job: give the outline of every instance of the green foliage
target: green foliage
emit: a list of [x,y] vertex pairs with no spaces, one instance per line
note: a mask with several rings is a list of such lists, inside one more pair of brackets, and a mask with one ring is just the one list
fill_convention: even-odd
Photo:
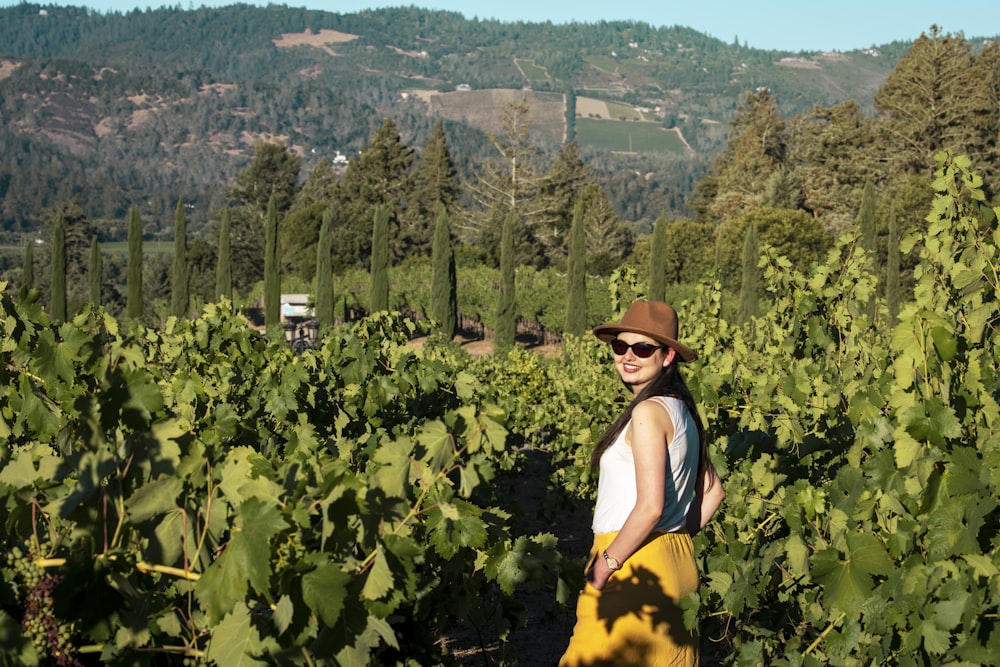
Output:
[[128,243],[127,278],[127,291],[126,314],[129,319],[136,321],[141,321],[143,314],[143,286],[142,282],[143,268],[143,232],[141,218],[138,208],[134,205],[129,210]]
[[222,209],[220,217],[220,227],[216,263],[215,298],[222,298],[232,301],[233,297],[233,287],[231,253],[230,214],[228,207]]
[[281,303],[281,288],[280,269],[278,257],[278,214],[276,201],[273,197],[269,200],[265,222],[264,271],[264,303],[265,325],[269,336],[279,339],[281,315],[280,311]]
[[760,257],[757,236],[756,226],[752,224],[747,228],[742,261],[742,277],[740,289],[737,321],[743,324],[750,322],[754,318],[760,315],[759,269],[758,265]]
[[667,221],[663,214],[654,223],[649,261],[648,296],[649,300],[665,301],[666,285],[666,263],[667,241],[666,231]]
[[88,274],[90,303],[94,306],[102,306],[103,261],[100,244],[96,236],[92,240]]
[[458,309],[457,298],[457,280],[455,259],[447,210],[442,206],[436,220],[432,257],[431,314],[438,324],[438,332],[447,340],[451,340],[456,333]]
[[570,235],[570,240],[567,283],[565,333],[579,336],[583,334],[587,324],[586,273],[586,261],[587,257],[586,240],[584,225],[584,203],[580,200],[575,207]]
[[26,569],[2,569],[3,654],[18,664],[33,664],[35,650],[15,626],[29,595],[19,572],[58,572],[51,617],[71,631],[71,657],[94,654],[111,663],[183,658],[211,664],[444,664],[448,659],[438,638],[478,608],[497,608],[510,629],[518,616],[514,593],[533,582],[554,582],[562,568],[551,536],[518,534],[492,495],[490,482],[518,462],[508,442],[505,414],[489,401],[479,380],[442,362],[419,357],[404,345],[413,324],[385,314],[327,335],[321,349],[294,356],[282,342],[268,343],[229,310],[210,306],[194,321],[171,319],[164,330],[123,330],[108,316],[92,310],[56,328],[32,302],[16,303],[3,291],[2,350],[0,509],[3,552],[23,554]]
[[324,213],[317,246],[316,273],[315,291],[316,295],[315,316],[317,321],[324,332],[334,324],[334,306],[335,296],[333,284],[332,251],[332,236],[333,212],[329,207]]
[[34,242],[30,240],[25,245],[23,257],[22,270],[21,289],[27,291],[34,288]]
[[515,215],[511,211],[505,218],[501,237],[500,260],[500,281],[496,299],[494,339],[494,351],[503,354],[514,346],[516,331],[516,292],[514,262],[514,235]]
[[183,200],[179,198],[175,213],[173,262],[171,272],[171,314],[178,317],[187,317],[190,304],[189,288],[190,284],[190,270],[188,265],[187,248],[186,218]]
[[759,243],[773,249],[776,255],[787,257],[796,270],[807,272],[810,266],[820,260],[832,244],[832,237],[815,218],[800,210],[758,208],[747,212],[739,218],[720,227],[716,241],[717,249],[718,276],[725,286],[735,288],[740,282],[743,251],[747,228],[752,225],[756,227]]
[[64,321],[67,317],[66,274],[67,265],[66,250],[66,239],[65,222],[62,216],[57,214],[52,236],[51,275],[50,312],[53,319],[58,322]]
[[389,307],[389,283],[388,279],[389,257],[389,214],[387,208],[380,205],[375,207],[372,217],[371,272],[371,293],[369,303],[371,312],[387,311]]

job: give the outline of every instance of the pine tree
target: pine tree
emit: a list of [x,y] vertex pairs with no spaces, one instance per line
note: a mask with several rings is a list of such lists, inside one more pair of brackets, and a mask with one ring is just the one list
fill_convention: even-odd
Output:
[[334,323],[334,303],[332,253],[332,237],[333,213],[332,207],[328,207],[324,213],[317,246],[315,316],[321,331],[327,331]]
[[747,227],[745,238],[742,262],[742,279],[739,299],[738,316],[738,321],[742,323],[749,323],[751,318],[760,316],[759,299],[759,270],[758,266],[759,251],[756,224],[752,224]]
[[128,237],[127,297],[126,310],[127,318],[134,320],[141,320],[143,313],[143,297],[142,274],[143,253],[142,224],[138,208],[133,205],[130,210],[129,218]]
[[928,35],[923,34],[913,42],[907,54],[899,61],[874,98],[875,106],[881,120],[879,125],[884,134],[878,147],[891,162],[896,173],[931,175],[935,164],[933,154],[943,148],[950,148],[979,162],[989,163],[991,147],[996,145],[996,135],[989,136],[990,125],[987,121],[995,116],[989,91],[980,69],[976,67],[973,46],[961,35],[943,34],[935,24]]
[[890,212],[887,251],[886,274],[886,300],[888,311],[889,326],[894,327],[897,323],[900,306],[901,292],[901,275],[900,234],[896,212],[894,207]]
[[661,214],[654,223],[652,238],[650,257],[648,291],[648,299],[656,301],[666,301],[666,259],[667,247],[666,228],[667,222],[665,214]]
[[508,213],[502,227],[500,257],[500,281],[495,319],[494,342],[494,352],[503,354],[514,347],[516,336],[514,231],[515,220],[513,213]]
[[277,245],[278,231],[278,214],[275,200],[272,198],[268,203],[265,230],[264,285],[264,304],[265,328],[269,336],[276,340],[280,335],[281,319],[280,308],[281,292]]
[[570,233],[570,239],[567,276],[567,306],[565,329],[566,333],[577,336],[583,336],[587,325],[586,264],[586,238],[584,224],[585,211],[583,201],[579,200],[575,207]]
[[188,316],[189,298],[189,270],[187,258],[186,227],[186,220],[183,201],[179,198],[175,212],[174,241],[174,252],[171,276],[171,314],[181,318]]
[[64,322],[67,316],[66,295],[66,253],[65,222],[62,216],[58,215],[55,221],[52,242],[50,312],[51,318],[56,322]]
[[388,228],[389,214],[384,206],[377,206],[374,211],[372,228],[371,265],[370,273],[371,281],[370,309],[372,313],[382,311],[387,311],[389,307],[388,263]]
[[450,229],[448,212],[442,207],[436,220],[432,257],[431,315],[438,323],[440,335],[446,340],[450,340],[455,336],[457,325],[457,281],[455,259]]
[[30,238],[25,247],[23,265],[21,287],[23,292],[27,295],[27,292],[35,287],[34,270],[34,240]]
[[[334,267],[336,271],[349,267],[370,265],[372,221],[372,211],[377,206],[385,207],[392,230],[389,243],[392,257],[398,260],[410,255],[411,250],[420,248],[421,240],[415,229],[406,226],[410,221],[404,217],[405,202],[411,201],[412,179],[409,173],[414,158],[413,149],[403,143],[395,122],[387,117],[359,155],[351,160],[338,186],[336,194],[338,224],[334,225]],[[425,236],[422,241],[424,252],[430,239]]]
[[414,250],[419,252],[421,247],[430,246],[433,239],[432,224],[435,230],[439,212],[443,208],[450,215],[457,210],[460,188],[457,178],[457,171],[448,146],[442,123],[438,121],[426,141],[412,172],[412,195],[407,202],[406,213],[408,225],[414,232]]
[[99,241],[95,235],[92,239],[89,266],[89,295],[90,303],[94,306],[98,306],[102,305],[103,261]]
[[232,302],[233,296],[232,266],[231,259],[230,234],[230,213],[228,208],[223,208],[221,215],[218,248],[217,255],[215,296],[220,299],[224,298]]

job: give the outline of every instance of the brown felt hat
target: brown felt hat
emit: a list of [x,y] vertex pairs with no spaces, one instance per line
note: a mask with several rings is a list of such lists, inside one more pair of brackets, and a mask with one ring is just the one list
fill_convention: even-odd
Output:
[[644,335],[674,349],[682,360],[690,362],[697,359],[697,354],[689,348],[678,341],[678,323],[676,310],[665,302],[639,300],[630,307],[618,324],[607,324],[594,327],[593,332],[602,341],[609,342],[622,332],[631,332]]

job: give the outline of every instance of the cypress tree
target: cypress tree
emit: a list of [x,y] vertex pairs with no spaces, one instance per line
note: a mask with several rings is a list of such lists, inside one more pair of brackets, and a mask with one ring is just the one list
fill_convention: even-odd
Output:
[[25,247],[23,263],[22,280],[22,289],[25,294],[35,286],[34,271],[34,240],[29,240]]
[[742,280],[739,299],[738,322],[745,323],[750,321],[752,317],[760,316],[759,303],[759,279],[758,258],[759,252],[756,225],[751,223],[746,230],[742,261]]
[[494,341],[494,353],[505,353],[514,346],[516,335],[514,248],[514,215],[511,211],[506,216],[502,227],[500,255],[500,282],[495,320]]
[[95,306],[101,306],[102,299],[103,262],[98,237],[92,237],[89,266],[89,299],[91,304]]
[[388,311],[389,305],[388,264],[388,223],[389,217],[387,209],[380,204],[374,209],[373,222],[371,262],[370,276],[371,280],[370,312]]
[[886,270],[886,299],[888,311],[889,325],[894,327],[897,322],[900,305],[901,288],[900,283],[901,260],[900,253],[900,236],[897,215],[894,207],[890,212]]
[[432,317],[438,322],[440,335],[450,341],[455,335],[457,324],[457,278],[454,253],[452,245],[448,212],[442,207],[439,211],[436,222],[432,250],[432,268],[431,307]]
[[268,204],[265,226],[264,288],[265,330],[274,340],[280,333],[281,318],[280,313],[281,292],[278,259],[277,239],[278,233],[278,214],[274,197],[271,197]]
[[56,322],[65,321],[67,315],[66,298],[66,257],[65,220],[60,213],[55,219],[52,242],[50,312],[52,320]]
[[578,200],[574,208],[570,232],[567,279],[567,295],[565,333],[578,336],[583,335],[587,325],[586,266],[586,241],[584,225],[584,208],[582,200]]
[[128,232],[127,294],[126,305],[126,314],[129,319],[138,320],[142,318],[143,308],[142,265],[143,258],[142,239],[142,224],[138,208],[134,205],[130,208]]
[[654,223],[651,246],[649,270],[648,299],[658,301],[664,301],[666,297],[666,256],[667,250],[666,227],[666,219],[665,214],[661,214]]
[[332,238],[333,210],[332,206],[327,208],[323,215],[317,246],[317,268],[316,283],[315,316],[322,332],[334,324],[334,303],[332,253]]
[[863,190],[857,219],[858,231],[862,247],[868,255],[870,261],[874,265],[877,246],[877,236],[875,206],[875,192],[874,187],[870,181],[865,183]]
[[232,267],[230,241],[230,217],[229,208],[222,209],[220,225],[216,270],[216,285],[215,292],[217,298],[225,298],[231,302],[233,298]]
[[[858,232],[860,239],[860,243],[866,254],[869,269],[874,272],[879,262],[876,255],[877,247],[877,236],[875,210],[875,192],[873,184],[869,181],[864,184],[857,220]],[[868,317],[873,324],[877,316],[877,306],[875,297],[873,293],[868,304]]]
[[179,318],[188,316],[189,296],[189,272],[186,249],[186,221],[183,202],[180,198],[176,207],[174,233],[174,253],[171,276],[171,313]]

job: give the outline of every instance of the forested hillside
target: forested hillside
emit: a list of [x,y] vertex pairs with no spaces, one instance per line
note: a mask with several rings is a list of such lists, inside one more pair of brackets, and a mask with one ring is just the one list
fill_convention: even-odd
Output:
[[282,7],[174,8],[103,14],[79,8],[23,3],[0,10],[0,223],[5,230],[29,230],[44,210],[78,195],[89,217],[107,220],[102,235],[115,237],[113,219],[123,222],[127,208],[136,203],[146,216],[148,233],[167,229],[178,196],[194,207],[194,228],[208,221],[210,207],[225,201],[225,186],[250,159],[259,140],[283,141],[302,157],[305,174],[323,157],[354,154],[388,115],[394,119],[406,144],[423,144],[437,117],[455,119],[444,126],[460,174],[468,175],[489,152],[480,128],[499,122],[483,95],[497,89],[554,93],[556,107],[575,106],[575,113],[556,112],[555,123],[536,137],[539,149],[551,154],[566,135],[576,138],[617,210],[629,221],[653,220],[662,210],[680,214],[694,182],[720,148],[737,106],[747,92],[766,85],[776,95],[782,113],[791,114],[852,99],[871,114],[874,94],[908,45],[884,44],[875,53],[791,54],[756,50],[721,42],[688,29],[626,22],[558,26],[469,20],[455,13],[404,8],[347,15]]

